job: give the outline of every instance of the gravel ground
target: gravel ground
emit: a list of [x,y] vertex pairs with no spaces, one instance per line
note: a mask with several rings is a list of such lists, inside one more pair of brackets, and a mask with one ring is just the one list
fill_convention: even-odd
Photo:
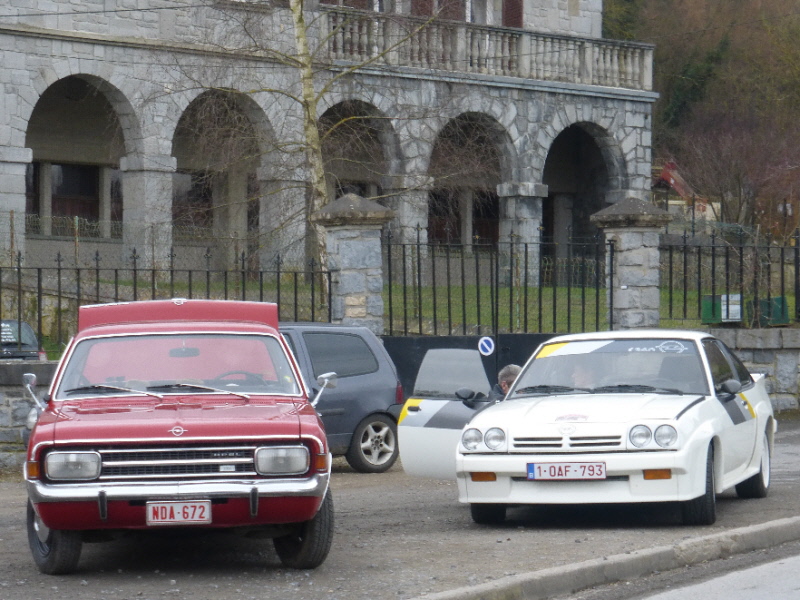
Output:
[[314,600],[409,599],[545,568],[662,545],[752,524],[800,514],[800,421],[784,419],[779,430],[770,496],[763,500],[741,500],[729,493],[719,498],[718,521],[713,527],[692,528],[680,526],[677,507],[543,507],[511,510],[506,525],[486,528],[472,523],[468,508],[457,503],[456,484],[408,477],[398,465],[384,475],[356,474],[337,458],[332,482],[336,519],[334,546],[326,562],[313,572],[282,569],[269,540],[246,540],[226,533],[136,535],[108,543],[85,545],[78,573],[60,577],[40,575],[30,558],[25,531],[25,489],[15,473],[0,480],[0,600],[60,599],[70,600],[191,598],[197,600],[301,599]]

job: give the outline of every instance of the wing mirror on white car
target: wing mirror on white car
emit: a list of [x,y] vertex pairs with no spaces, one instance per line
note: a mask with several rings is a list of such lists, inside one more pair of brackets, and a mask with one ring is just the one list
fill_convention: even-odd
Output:
[[336,388],[338,376],[336,372],[329,372],[319,375],[316,381],[320,388],[311,404],[315,408],[324,389],[329,388]]
[[726,395],[730,398],[734,397],[742,388],[741,382],[737,380],[733,379],[728,379],[721,383],[717,388],[717,392],[720,393],[720,392]]

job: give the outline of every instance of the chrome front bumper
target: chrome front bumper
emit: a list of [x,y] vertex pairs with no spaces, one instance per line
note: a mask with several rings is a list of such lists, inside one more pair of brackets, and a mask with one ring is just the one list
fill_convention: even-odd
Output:
[[50,502],[92,501],[104,496],[107,501],[166,500],[203,498],[213,499],[218,498],[251,497],[255,493],[259,498],[301,496],[323,497],[331,480],[329,472],[303,479],[247,480],[164,482],[81,482],[61,484],[51,484],[36,480],[26,481],[29,499],[35,504]]

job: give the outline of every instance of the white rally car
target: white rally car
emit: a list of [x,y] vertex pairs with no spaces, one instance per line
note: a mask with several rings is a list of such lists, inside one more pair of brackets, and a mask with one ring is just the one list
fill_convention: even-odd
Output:
[[399,429],[399,443],[403,467],[409,474],[457,480],[460,502],[470,504],[475,523],[496,523],[504,521],[507,507],[518,505],[667,502],[681,502],[683,522],[688,525],[707,525],[716,522],[716,494],[734,486],[740,498],[766,497],[770,481],[770,456],[777,426],[763,375],[753,375],[721,341],[703,332],[664,330],[640,330],[569,335],[551,338],[536,350],[503,400],[495,401],[470,389],[460,389],[452,399],[410,397],[403,409]]

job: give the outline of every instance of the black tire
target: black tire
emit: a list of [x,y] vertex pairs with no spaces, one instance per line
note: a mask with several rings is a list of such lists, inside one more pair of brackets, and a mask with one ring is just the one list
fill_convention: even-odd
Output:
[[313,519],[299,525],[295,531],[291,534],[273,539],[273,544],[282,564],[287,567],[298,569],[312,569],[321,565],[325,560],[331,548],[334,528],[334,515],[332,495],[329,489],[319,510]]
[[762,498],[767,497],[770,483],[771,459],[769,440],[765,431],[761,441],[762,445],[761,464],[759,472],[741,483],[735,486],[737,494],[740,498]]
[[684,502],[682,506],[682,511],[683,523],[686,525],[712,525],[716,520],[716,505],[713,446],[709,446],[707,455],[705,479],[705,490],[704,494],[694,499]]
[[506,506],[501,504],[486,504],[474,503],[470,505],[472,519],[475,523],[485,525],[494,525],[504,523],[506,515]]
[[369,416],[360,422],[353,435],[350,446],[345,456],[348,463],[354,470],[363,473],[382,473],[391,468],[397,459],[399,452],[397,437],[397,425],[391,417],[380,414],[375,414]]
[[45,574],[54,575],[68,574],[76,571],[82,548],[82,540],[81,533],[77,531],[53,530],[46,527],[37,516],[29,500],[27,507],[27,528],[29,545],[35,562],[40,571]]

